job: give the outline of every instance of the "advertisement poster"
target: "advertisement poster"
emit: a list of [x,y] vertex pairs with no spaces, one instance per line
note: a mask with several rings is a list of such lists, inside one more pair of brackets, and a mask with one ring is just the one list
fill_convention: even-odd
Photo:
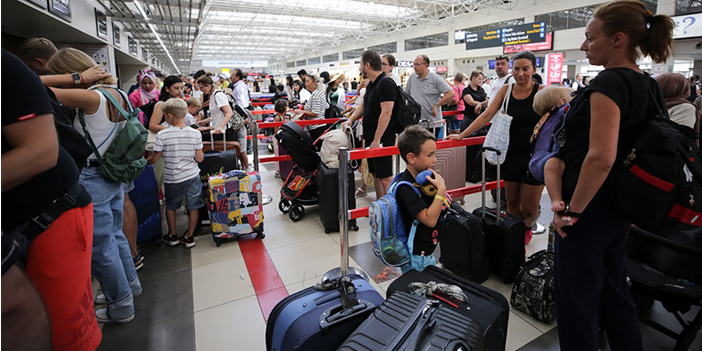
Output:
[[546,70],[545,85],[560,85],[562,82],[562,75],[564,59],[564,53],[557,53],[553,54],[546,54]]

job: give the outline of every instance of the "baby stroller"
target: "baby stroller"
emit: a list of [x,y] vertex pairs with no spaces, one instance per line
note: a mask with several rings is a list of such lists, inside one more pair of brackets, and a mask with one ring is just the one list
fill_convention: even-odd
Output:
[[[698,311],[691,321],[686,321],[683,316],[694,306],[702,307],[702,228],[689,231],[673,230],[657,235],[632,226],[627,244],[627,275],[631,280],[631,293],[636,303],[640,321],[645,324],[676,340],[674,351],[687,351],[702,327],[702,310]],[[654,300],[658,300],[667,311],[673,314],[682,327],[682,331],[677,333],[653,320],[650,315]]]
[[[318,192],[316,175],[318,166],[321,160],[317,152],[316,145],[321,139],[313,141],[307,132],[292,120],[281,126],[275,136],[281,145],[285,148],[295,164],[292,171],[286,179],[281,189],[281,199],[279,203],[279,210],[284,213],[288,213],[290,219],[294,222],[304,219],[305,210],[304,206],[314,205],[318,204]],[[327,131],[336,127],[342,121],[338,121],[330,126]]]

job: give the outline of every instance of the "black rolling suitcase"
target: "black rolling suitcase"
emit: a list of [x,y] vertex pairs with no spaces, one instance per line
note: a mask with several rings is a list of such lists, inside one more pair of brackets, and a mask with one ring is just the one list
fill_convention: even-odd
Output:
[[433,351],[446,350],[483,351],[483,332],[479,325],[456,308],[446,304],[442,304],[437,300],[430,300],[399,291],[391,297],[356,329],[354,333],[340,346],[338,350],[349,351],[367,350],[372,351],[389,350],[420,350]]
[[448,306],[458,306],[457,310],[478,324],[483,332],[483,343],[485,351],[505,351],[509,312],[509,304],[506,298],[498,292],[465,279],[435,266],[428,266],[422,273],[412,269],[391,283],[387,291],[388,297],[392,298],[396,293],[409,291],[409,284],[415,282],[427,283],[431,281],[459,286],[468,298],[466,303],[451,299],[447,302],[441,302]]
[[322,289],[320,285],[310,287],[288,296],[279,302],[272,311],[267,322],[266,333],[266,351],[281,351],[292,350],[299,351],[336,350],[353,331],[379,306],[384,302],[383,297],[373,288],[371,284],[358,275],[347,275],[336,282],[347,281],[344,285],[328,285]]
[[466,211],[454,202],[449,209],[439,231],[441,237],[440,241],[441,251],[440,261],[443,267],[460,276],[479,284],[487,280],[490,274],[487,257],[483,229],[483,221],[480,217]]
[[[339,172],[338,168],[328,168],[320,161],[318,168],[317,176],[318,196],[318,206],[320,218],[326,234],[334,231],[339,231]],[[355,209],[356,207],[354,192],[355,184],[354,172],[349,166],[348,171],[348,209]],[[355,219],[349,221],[349,228],[353,230],[358,231]]]
[[[483,227],[485,238],[487,256],[491,273],[497,276],[506,284],[510,284],[514,282],[522,264],[525,262],[525,234],[527,229],[522,219],[501,211],[501,202],[498,200],[496,209],[486,209],[485,204],[486,200],[485,179],[483,179],[482,206],[474,210],[473,214],[483,219]],[[498,164],[497,171],[497,175],[498,187],[497,196],[499,199],[501,191],[499,187],[500,175],[500,167]],[[483,157],[483,177],[485,174],[485,160]],[[499,151],[491,148],[483,148],[483,150]]]

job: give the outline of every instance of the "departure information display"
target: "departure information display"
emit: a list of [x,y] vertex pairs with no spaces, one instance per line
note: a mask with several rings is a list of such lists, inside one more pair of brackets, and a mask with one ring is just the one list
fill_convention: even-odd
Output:
[[510,45],[526,44],[546,41],[546,26],[544,22],[537,22],[527,24],[476,32],[465,32],[465,38],[466,50],[478,49],[483,48]]

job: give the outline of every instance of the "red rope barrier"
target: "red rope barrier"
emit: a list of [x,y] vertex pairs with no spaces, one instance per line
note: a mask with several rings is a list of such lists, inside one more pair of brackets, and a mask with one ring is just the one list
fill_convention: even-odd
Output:
[[[453,197],[467,195],[476,193],[480,193],[482,190],[482,185],[480,184],[454,189],[446,192]],[[350,219],[355,219],[364,217],[368,217],[368,207],[365,207],[356,209],[352,210],[349,210],[350,215]],[[498,188],[497,187],[497,181],[486,183],[486,191]],[[504,185],[504,181],[501,181],[502,185]]]
[[[294,122],[301,126],[315,125],[326,124],[331,124],[339,121],[341,119],[320,119],[318,120],[297,120]],[[288,122],[265,122],[257,124],[260,129],[267,128],[273,128],[281,126]]]
[[[386,156],[390,156],[399,154],[399,149],[395,146],[391,146],[387,147],[384,147],[372,149],[356,150],[349,151],[350,160],[358,160],[366,158],[372,158]],[[485,141],[485,136],[475,137],[458,140],[443,140],[436,143],[438,149],[442,149],[465,146],[480,145]]]

